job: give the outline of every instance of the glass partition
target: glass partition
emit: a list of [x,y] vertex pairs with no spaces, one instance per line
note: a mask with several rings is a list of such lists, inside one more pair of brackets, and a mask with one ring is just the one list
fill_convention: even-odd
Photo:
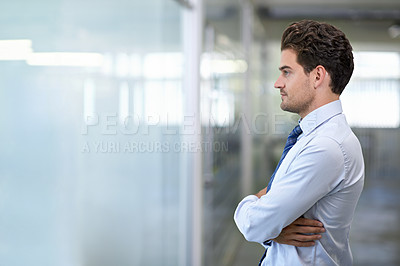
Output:
[[114,1],[41,0],[37,1],[6,1],[0,5],[0,94],[1,108],[0,121],[3,126],[0,134],[2,150],[0,154],[0,235],[0,262],[5,265],[96,265],[184,265],[188,250],[188,221],[186,183],[186,151],[179,133],[182,125],[183,88],[182,8],[177,2],[156,0],[144,1]]

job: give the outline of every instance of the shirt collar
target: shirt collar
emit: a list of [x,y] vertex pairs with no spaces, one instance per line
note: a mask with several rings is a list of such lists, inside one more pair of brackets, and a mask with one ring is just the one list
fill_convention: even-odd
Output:
[[320,125],[331,118],[343,112],[341,103],[340,99],[335,101],[331,102],[320,107],[316,109],[310,113],[305,117],[299,121],[299,123],[304,135],[307,135]]

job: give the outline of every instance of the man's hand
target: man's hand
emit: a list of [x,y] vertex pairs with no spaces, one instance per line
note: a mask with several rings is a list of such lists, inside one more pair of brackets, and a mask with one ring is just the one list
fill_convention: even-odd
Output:
[[255,194],[258,198],[262,198],[260,197],[266,194],[267,187],[265,187],[265,188],[261,190],[256,194]]
[[[299,247],[309,247],[315,245],[314,241],[319,239],[322,237],[319,233],[325,232],[325,230],[322,223],[316,220],[309,219],[303,218],[299,218],[283,229],[278,237],[272,240],[278,243],[283,244],[291,245]],[[310,235],[304,235],[306,234],[312,234]]]

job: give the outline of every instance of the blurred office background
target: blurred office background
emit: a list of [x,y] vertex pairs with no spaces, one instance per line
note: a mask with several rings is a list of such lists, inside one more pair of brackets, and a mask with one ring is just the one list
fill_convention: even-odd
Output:
[[353,44],[356,68],[352,79],[342,96],[345,115],[362,143],[366,166],[366,182],[353,223],[351,240],[355,265],[400,265],[400,163],[400,2],[396,0],[340,0],[336,1],[300,0],[145,0],[79,0],[4,0],[0,5],[0,266],[109,266],[140,265],[203,266],[256,265],[263,252],[261,245],[246,242],[234,226],[233,213],[241,198],[264,187],[280,156],[287,135],[296,123],[298,116],[281,112],[279,92],[272,86],[278,75],[281,33],[289,23],[305,18],[327,21],[342,29]]

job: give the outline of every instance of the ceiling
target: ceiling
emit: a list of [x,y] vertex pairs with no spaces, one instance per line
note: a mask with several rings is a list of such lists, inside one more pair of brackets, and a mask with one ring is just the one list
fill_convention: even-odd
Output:
[[[271,7],[282,6],[308,6],[315,5],[329,7],[336,7],[340,6],[343,7],[374,7],[372,8],[381,7],[400,7],[400,2],[397,0],[378,0],[380,1],[374,0],[337,0],[333,1],[319,0],[250,0],[254,5],[259,6],[267,6]],[[234,2],[227,0],[217,0],[217,2]]]
[[[388,32],[389,27],[396,24],[400,26],[400,0],[337,0],[333,1],[319,0],[249,0],[253,3],[255,11],[254,28],[255,41],[279,41],[283,30],[292,22],[301,19],[312,19],[329,22],[335,25],[344,31],[351,41],[362,46],[369,43],[380,44],[380,48],[384,50],[400,50],[400,37],[393,38]],[[240,41],[241,39],[239,28],[240,28],[241,4],[241,0],[206,0],[206,11],[207,21],[216,26],[217,31],[223,32],[229,37],[234,40]]]

